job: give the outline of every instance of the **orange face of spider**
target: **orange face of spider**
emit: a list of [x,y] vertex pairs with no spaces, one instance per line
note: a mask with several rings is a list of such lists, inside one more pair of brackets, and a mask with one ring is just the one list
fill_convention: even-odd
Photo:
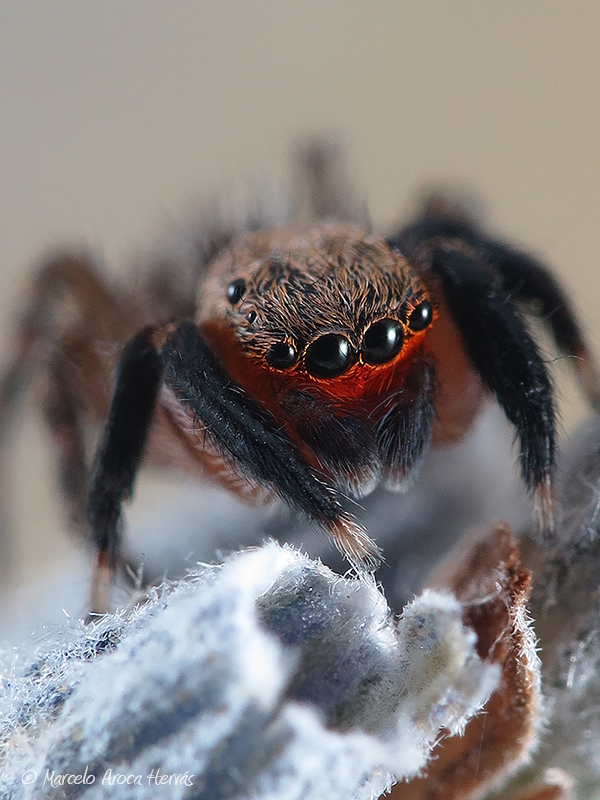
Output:
[[301,235],[283,230],[248,238],[218,261],[200,292],[198,322],[231,376],[258,398],[271,405],[265,394],[279,396],[286,387],[313,388],[335,401],[367,404],[393,386],[418,346],[436,314],[427,291],[407,262],[378,238],[345,226],[327,225]]
[[304,234],[284,230],[248,237],[216,261],[199,290],[197,323],[229,375],[278,419],[311,462],[318,465],[340,483],[360,491],[380,479],[386,459],[379,444],[381,421],[395,405],[412,403],[421,390],[414,365],[425,360],[422,342],[437,314],[427,290],[404,258],[389,248],[383,240],[348,226],[322,225]]

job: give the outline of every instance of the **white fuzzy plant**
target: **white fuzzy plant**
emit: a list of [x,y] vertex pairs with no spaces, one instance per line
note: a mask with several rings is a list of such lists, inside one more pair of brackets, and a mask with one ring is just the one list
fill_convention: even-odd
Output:
[[57,797],[282,798],[376,798],[397,777],[411,777],[423,767],[442,727],[457,733],[485,702],[499,681],[499,667],[482,661],[475,652],[476,634],[462,623],[462,606],[451,594],[427,591],[407,607],[399,621],[394,619],[374,583],[343,578],[292,549],[272,544],[232,556],[221,567],[207,568],[178,583],[154,592],[144,606],[108,616],[88,628],[73,622],[29,662],[22,657],[5,669],[3,699],[3,798]]

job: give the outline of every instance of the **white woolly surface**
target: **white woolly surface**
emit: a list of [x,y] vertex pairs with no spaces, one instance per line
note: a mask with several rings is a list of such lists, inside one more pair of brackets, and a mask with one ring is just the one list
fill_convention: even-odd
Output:
[[600,796],[600,416],[596,416],[579,433],[561,462],[559,490],[561,522],[555,547],[542,553],[541,565],[532,597],[532,611],[541,643],[544,692],[548,700],[548,726],[535,762],[538,772],[543,768],[558,767],[573,777],[572,796],[578,800],[599,800]]
[[[497,671],[476,657],[474,633],[462,626],[462,608],[452,596],[428,592],[408,606],[399,620],[394,620],[374,583],[344,578],[291,549],[272,544],[231,556],[222,566],[205,569],[156,592],[143,608],[108,616],[92,626],[72,623],[38,646],[36,653],[6,658],[0,706],[3,760],[0,764],[4,798],[173,798],[307,800],[376,798],[395,776],[411,776],[423,766],[441,727],[457,730],[480,708],[497,684]],[[156,769],[166,782],[156,783]]]

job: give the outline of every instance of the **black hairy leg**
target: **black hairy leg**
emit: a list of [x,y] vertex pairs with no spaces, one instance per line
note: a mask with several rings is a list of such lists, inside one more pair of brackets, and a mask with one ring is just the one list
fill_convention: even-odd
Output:
[[92,541],[96,551],[96,557],[91,588],[90,609],[92,613],[104,613],[108,610],[111,579],[120,557],[121,527],[121,506],[123,501],[131,497],[137,472],[142,458],[163,374],[163,364],[152,338],[153,328],[147,327],[140,332],[125,346],[118,368],[113,396],[97,454],[89,491],[88,515]]
[[488,265],[495,271],[504,291],[527,305],[527,310],[540,317],[552,335],[558,351],[572,359],[574,368],[581,385],[591,404],[597,408],[600,404],[600,370],[587,344],[575,310],[568,296],[551,271],[532,255],[518,248],[485,235],[483,231],[459,209],[447,208],[434,197],[433,202],[426,204],[423,215],[417,221],[403,229],[399,235],[390,239],[390,244],[399,248],[402,252],[418,254],[427,243],[457,241],[470,248],[484,264]]
[[92,612],[101,613],[107,609],[110,580],[120,556],[122,502],[130,498],[149,433],[160,388],[164,384],[193,419],[195,434],[200,442],[207,442],[217,450],[235,473],[285,499],[288,504],[306,514],[329,533],[340,550],[357,570],[374,569],[379,561],[379,551],[364,529],[342,507],[339,494],[303,459],[296,447],[270,414],[249,397],[241,387],[231,380],[193,322],[159,328],[146,328],[134,337],[124,349],[117,373],[114,394],[98,451],[89,493],[89,518],[96,555],[96,566],[92,591]]
[[587,345],[576,315],[566,294],[552,273],[529,255],[506,245],[492,241],[485,244],[486,257],[497,269],[502,278],[504,288],[518,299],[531,304],[531,308],[542,318],[552,334],[559,352],[571,357],[579,380],[590,402],[596,407],[600,407],[600,376],[596,362]]
[[429,268],[433,277],[439,281],[451,316],[461,334],[470,359],[486,385],[494,394],[509,420],[515,427],[520,447],[521,470],[525,483],[534,496],[538,526],[542,532],[551,533],[553,526],[553,494],[552,485],[555,449],[556,423],[552,386],[547,370],[536,345],[522,320],[515,301],[499,285],[494,271],[466,248],[457,248],[450,242],[442,242],[432,248]]

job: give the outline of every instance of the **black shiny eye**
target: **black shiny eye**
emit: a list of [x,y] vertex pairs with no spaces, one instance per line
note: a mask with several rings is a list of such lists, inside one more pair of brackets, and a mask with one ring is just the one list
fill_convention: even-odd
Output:
[[305,357],[306,370],[314,377],[330,378],[341,375],[355,361],[355,354],[347,338],[340,334],[330,333],[319,337],[308,347]]
[[268,365],[273,368],[278,369],[285,369],[293,365],[297,357],[296,351],[293,345],[285,342],[280,342],[272,345],[268,350],[265,356]]
[[246,315],[246,319],[250,326],[251,325],[256,321],[257,315],[256,311],[252,310]]
[[243,297],[246,291],[246,283],[243,278],[239,278],[230,283],[227,289],[227,300],[233,305],[237,304]]
[[383,364],[393,359],[402,349],[404,337],[403,328],[397,320],[391,319],[383,319],[372,324],[364,333],[361,351],[363,358],[368,364]]
[[408,324],[412,331],[420,331],[425,329],[431,323],[433,316],[433,309],[431,304],[427,301],[424,301],[417,305],[411,313],[408,319]]

